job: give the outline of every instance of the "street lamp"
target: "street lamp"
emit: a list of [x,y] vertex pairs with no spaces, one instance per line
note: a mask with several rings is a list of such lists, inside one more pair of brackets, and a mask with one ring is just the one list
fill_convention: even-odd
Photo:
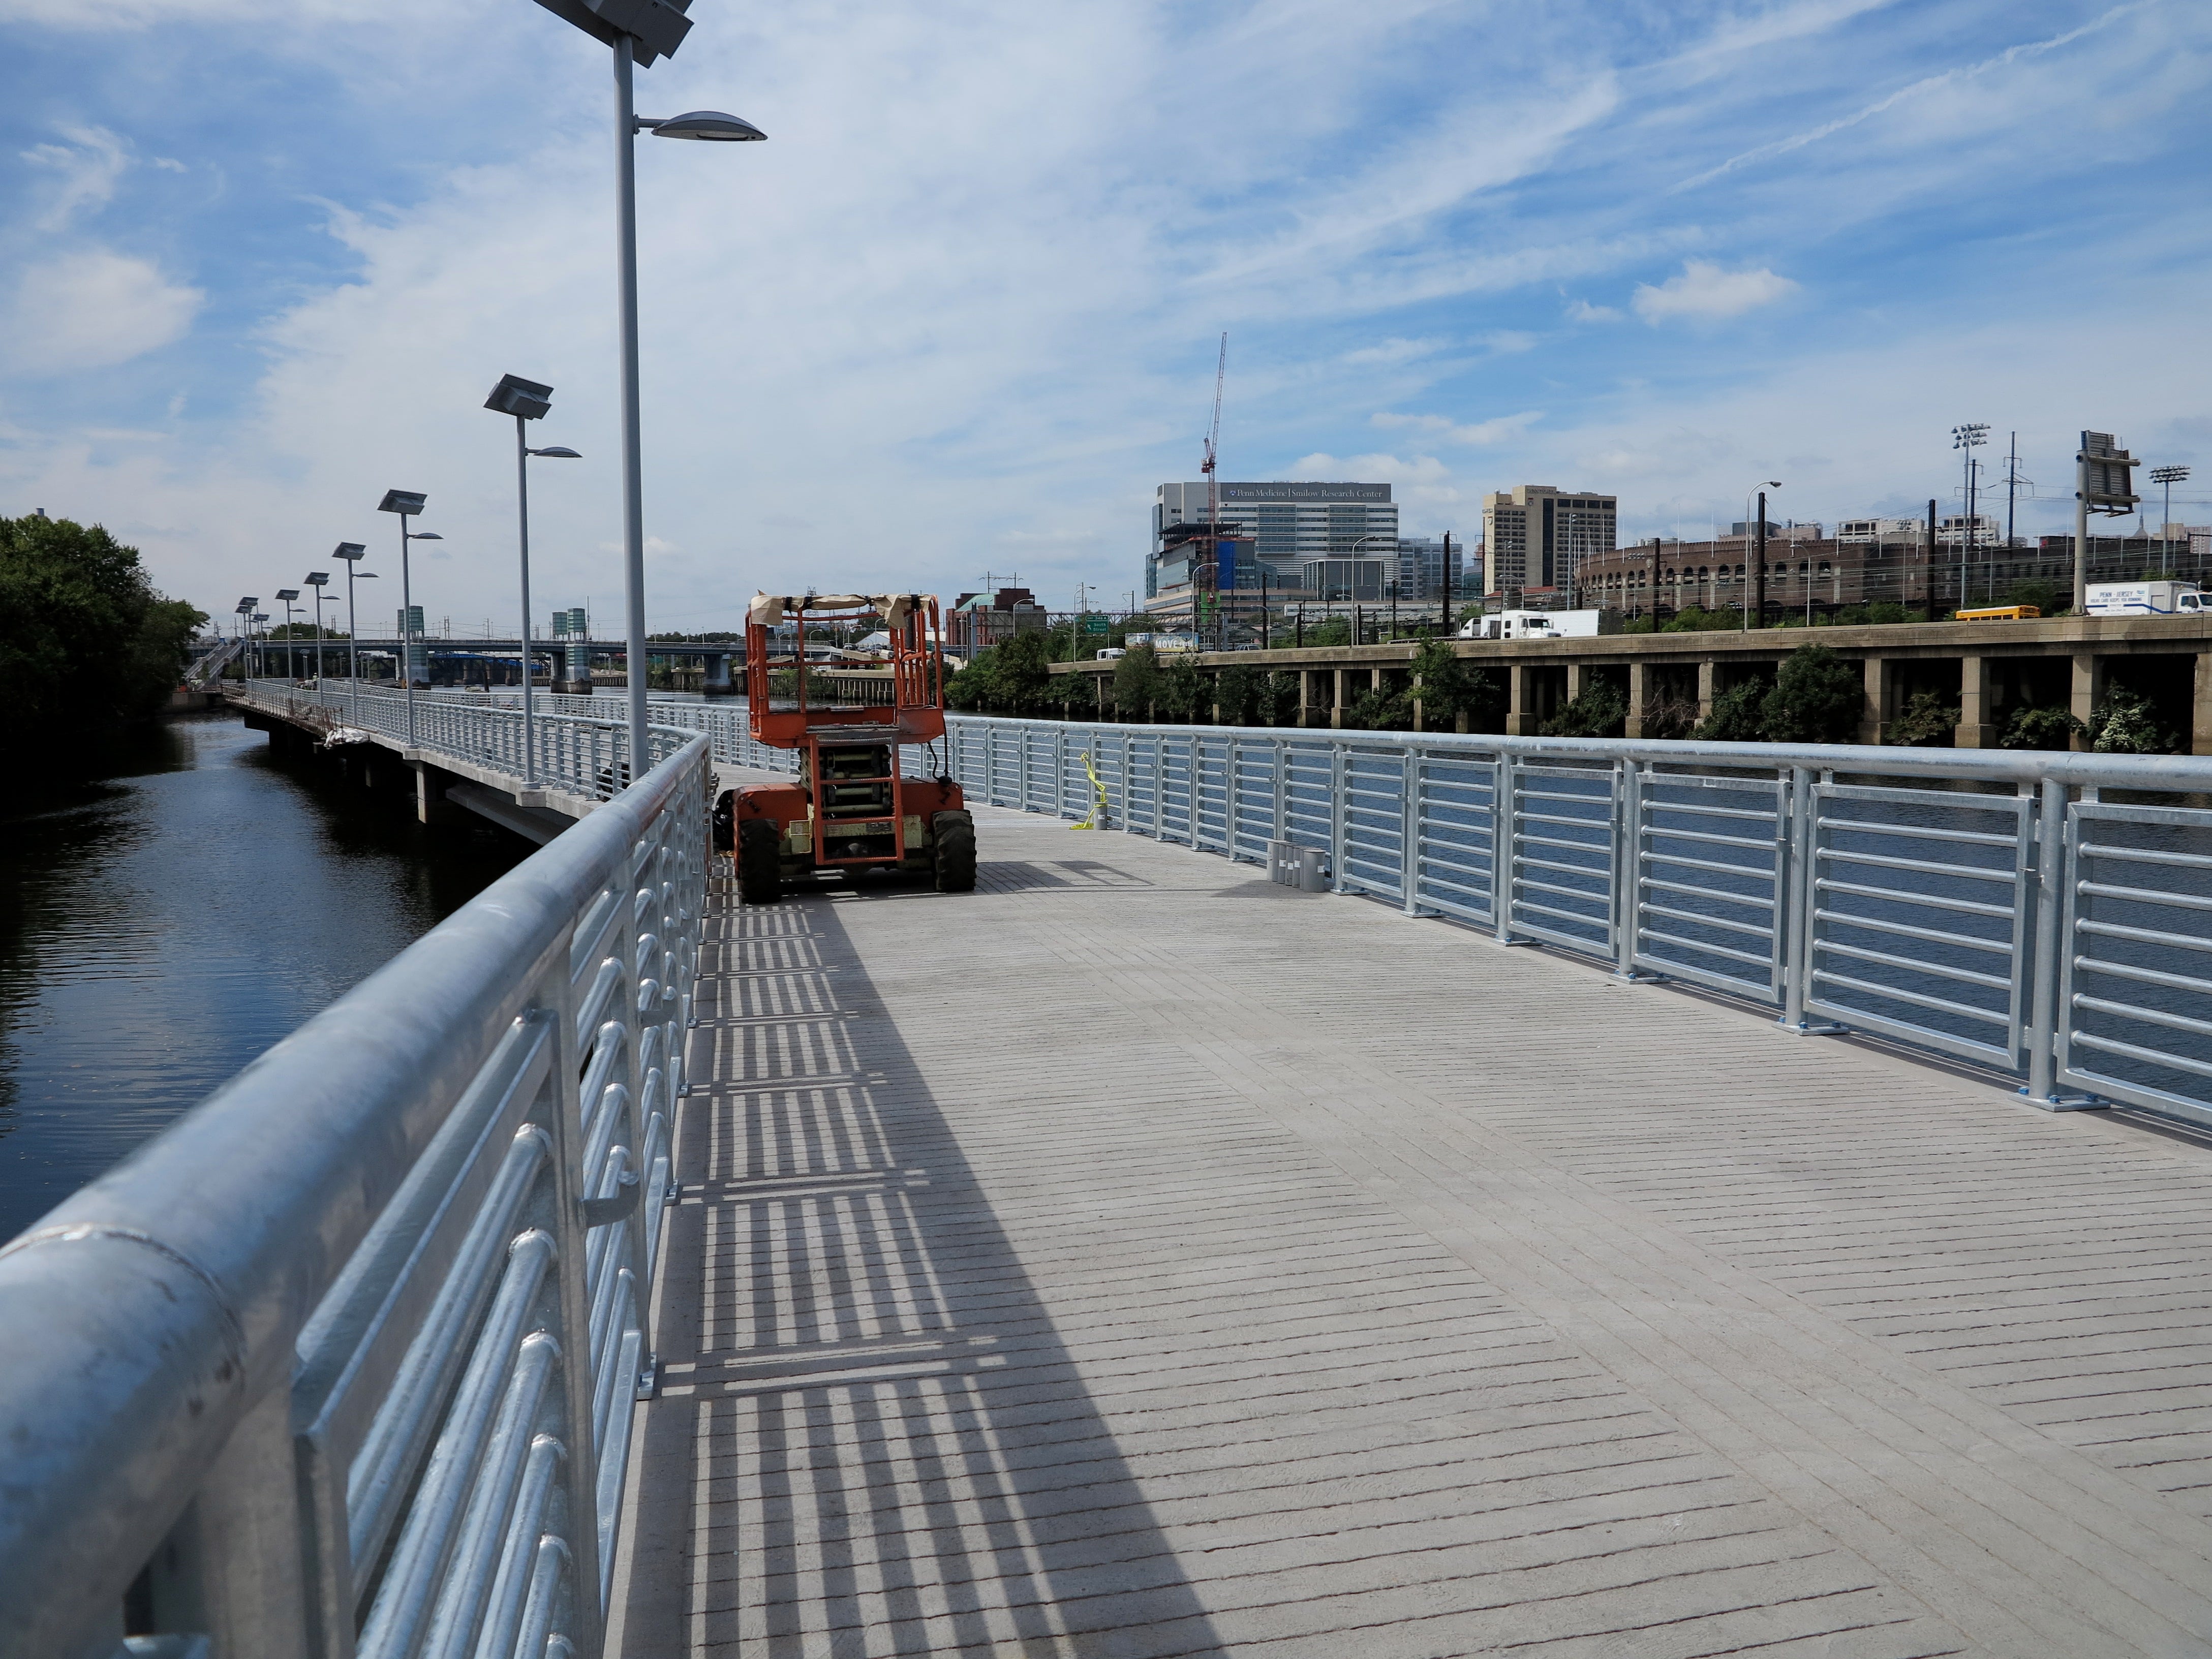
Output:
[[298,589],[281,589],[276,592],[276,598],[285,605],[287,622],[287,678],[296,682],[300,677],[297,672],[296,646],[292,617],[294,602],[301,596]]
[[1963,608],[1968,600],[1966,589],[1969,551],[1973,543],[1977,503],[1978,461],[1973,451],[1987,443],[1988,424],[1984,422],[1968,422],[1952,428],[1954,450],[1963,453],[1965,477],[1962,490],[1966,503],[1966,518],[1961,530],[1959,586],[1959,608]]
[[2172,557],[2168,545],[2168,527],[2171,523],[2171,490],[2173,483],[2186,481],[2191,475],[2191,469],[2185,465],[2165,465],[2152,469],[2148,475],[2151,481],[2163,486],[2164,500],[2160,539],[2162,565]]
[[612,49],[616,92],[617,262],[627,633],[628,684],[633,777],[641,775],[647,750],[647,720],[637,305],[635,137],[642,130],[664,137],[707,142],[759,142],[767,136],[751,123],[716,111],[691,111],[672,118],[638,118],[634,111],[633,68],[674,53],[691,27],[682,5],[662,0],[539,0],[546,9]]
[[325,590],[330,580],[328,573],[310,573],[302,580],[314,590],[316,653],[315,658],[315,685],[319,701],[323,675],[324,636],[320,617],[320,605],[323,601]]
[[258,596],[247,596],[240,599],[234,610],[237,619],[234,630],[242,653],[246,649],[250,641],[251,629],[250,617],[258,603]]
[[532,457],[551,459],[580,459],[579,453],[563,447],[532,449],[526,445],[526,422],[542,417],[549,410],[552,387],[507,374],[487,398],[484,407],[514,416],[517,448],[518,505],[521,617],[520,646],[526,787],[536,785],[532,708],[534,686],[531,651],[531,610],[527,515],[527,459]]
[[270,619],[269,614],[256,611],[249,619],[252,626],[248,631],[252,637],[252,646],[256,666],[260,665],[265,644],[266,625]]
[[355,582],[363,576],[373,580],[376,573],[357,572],[357,562],[366,555],[364,544],[343,542],[335,546],[332,557],[345,562],[348,580],[347,583],[349,627],[349,725],[358,726],[358,635],[355,601]]
[[413,641],[415,635],[409,553],[411,540],[443,539],[437,532],[410,532],[408,520],[421,514],[426,502],[425,493],[392,489],[386,491],[378,510],[398,515],[402,533],[403,594],[400,618],[402,638],[402,675],[404,691],[409,749],[416,747],[416,725],[414,691]]

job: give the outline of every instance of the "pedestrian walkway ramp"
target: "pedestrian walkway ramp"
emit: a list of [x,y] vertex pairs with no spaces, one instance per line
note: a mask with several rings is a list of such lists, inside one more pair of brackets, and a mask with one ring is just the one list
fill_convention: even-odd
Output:
[[1786,1034],[1753,1012],[1346,896],[1300,893],[1172,846],[982,809],[981,890],[830,890],[756,909],[718,892],[702,969],[657,1318],[661,1390],[643,1410],[612,1618],[624,1655],[1424,1656],[2105,1656],[2212,1654],[2211,1151],[2132,1123],[2031,1111],[1987,1085],[1864,1045]]

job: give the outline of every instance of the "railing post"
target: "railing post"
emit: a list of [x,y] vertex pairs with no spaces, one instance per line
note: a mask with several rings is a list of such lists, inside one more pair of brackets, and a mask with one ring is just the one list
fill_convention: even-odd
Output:
[[1056,817],[1066,816],[1065,811],[1067,792],[1067,754],[1066,728],[1063,726],[1054,731],[1054,781],[1053,815]]
[[1291,750],[1286,739],[1272,738],[1273,763],[1271,839],[1279,841],[1287,839],[1288,769]]
[[1814,1025],[1806,1015],[1814,954],[1818,894],[1818,795],[1814,775],[1808,767],[1792,767],[1786,912],[1789,932],[1784,1013],[1779,1024],[1801,1035],[1832,1034],[1844,1029],[1832,1024]]
[[1613,782],[1615,795],[1613,906],[1617,976],[1629,981],[1638,977],[1635,964],[1639,924],[1640,872],[1644,764],[1630,757],[1617,761]]
[[1402,910],[1408,917],[1419,915],[1418,895],[1419,882],[1421,817],[1421,785],[1425,776],[1421,753],[1418,746],[1409,741],[1401,751],[1401,882]]
[[1514,853],[1514,820],[1516,811],[1517,763],[1511,752],[1501,750],[1494,764],[1492,800],[1492,896],[1494,940],[1500,945],[1510,945]]
[[1345,793],[1346,769],[1346,755],[1342,741],[1332,738],[1330,744],[1330,787],[1329,853],[1331,891],[1345,892],[1343,872],[1346,833]]
[[2066,848],[2067,787],[2063,781],[2046,776],[2041,781],[2039,812],[2029,1030],[2029,1079],[2024,1092],[2031,1103],[2051,1109],[2063,1103],[2055,1089],[2059,1018],[2063,1018],[2058,994],[2062,956],[2069,945],[2063,936],[2065,892],[2068,885]]
[[1165,841],[1165,769],[1166,741],[1164,735],[1156,732],[1153,738],[1153,756],[1154,773],[1152,793],[1153,838],[1157,841]]

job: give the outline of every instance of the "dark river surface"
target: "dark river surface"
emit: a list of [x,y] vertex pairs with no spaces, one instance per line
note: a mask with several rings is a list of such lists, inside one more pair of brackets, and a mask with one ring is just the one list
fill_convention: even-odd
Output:
[[416,823],[403,794],[355,793],[312,762],[278,761],[234,714],[183,717],[118,743],[84,775],[16,796],[0,816],[0,1241],[12,1237],[176,1119],[256,1056],[395,955],[533,850],[492,827],[427,830]]

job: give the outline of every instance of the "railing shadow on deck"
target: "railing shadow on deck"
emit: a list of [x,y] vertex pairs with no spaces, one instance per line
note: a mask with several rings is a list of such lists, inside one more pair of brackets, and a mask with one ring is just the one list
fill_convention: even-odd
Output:
[[665,1391],[645,1417],[622,1651],[629,1654],[873,1652],[1206,1655],[1224,1650],[913,1057],[880,1008],[859,955],[827,896],[711,915],[692,1054],[695,1083],[680,1114],[678,1167],[684,1195],[670,1226],[660,1334]]

